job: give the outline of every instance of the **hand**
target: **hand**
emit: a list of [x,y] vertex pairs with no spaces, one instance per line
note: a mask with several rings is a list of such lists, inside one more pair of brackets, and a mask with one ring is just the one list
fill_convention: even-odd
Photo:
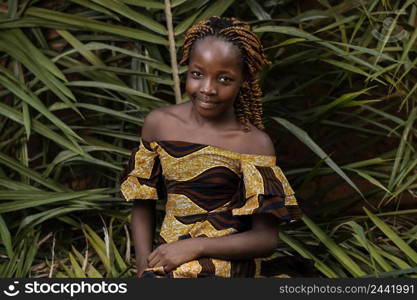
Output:
[[145,269],[138,269],[137,272],[136,276],[137,278],[141,278],[142,275]]
[[145,258],[141,259],[138,259],[137,264],[137,270],[136,277],[139,278],[140,278],[145,270],[148,266],[147,263],[147,259]]
[[165,272],[169,272],[180,266],[180,265],[198,258],[199,254],[198,238],[191,238],[193,239],[182,240],[175,242],[164,244],[161,245],[152,252],[148,257],[148,267],[159,267],[163,265]]

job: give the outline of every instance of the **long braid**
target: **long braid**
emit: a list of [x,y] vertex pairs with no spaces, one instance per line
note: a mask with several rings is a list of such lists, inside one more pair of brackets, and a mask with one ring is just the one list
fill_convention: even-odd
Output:
[[198,23],[193,26],[186,32],[184,44],[183,49],[183,57],[181,61],[180,62],[181,65],[187,64],[190,56],[191,54],[192,47],[195,41],[202,38],[206,36],[213,35],[214,33],[213,29],[207,25],[208,21],[205,21]]
[[208,36],[217,36],[231,42],[240,49],[242,56],[242,62],[249,74],[242,85],[234,105],[236,116],[240,123],[244,125],[245,130],[249,130],[249,123],[251,123],[259,129],[264,130],[262,119],[262,108],[261,97],[262,93],[257,76],[263,66],[270,64],[264,53],[262,44],[259,39],[247,23],[234,18],[216,17],[211,17],[210,19],[198,22],[186,31],[183,49],[183,56],[180,62],[181,66],[189,63],[192,48],[195,42]]

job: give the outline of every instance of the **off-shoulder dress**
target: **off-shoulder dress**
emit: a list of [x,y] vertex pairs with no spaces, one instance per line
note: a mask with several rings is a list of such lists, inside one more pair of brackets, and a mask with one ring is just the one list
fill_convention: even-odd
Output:
[[[179,141],[148,141],[142,140],[138,150],[131,155],[134,163],[133,168],[121,185],[121,192],[126,200],[157,200],[162,197],[166,197],[165,215],[160,231],[159,240],[162,244],[195,237],[218,237],[248,230],[250,225],[250,214],[270,213],[283,222],[290,222],[297,219],[301,213],[292,189],[282,171],[276,164],[276,156],[238,153],[215,146]],[[225,260],[209,258],[202,258],[182,264],[167,275],[162,268],[147,268],[143,277],[162,276],[180,278],[213,277],[258,277],[260,273],[261,259],[237,260]]]

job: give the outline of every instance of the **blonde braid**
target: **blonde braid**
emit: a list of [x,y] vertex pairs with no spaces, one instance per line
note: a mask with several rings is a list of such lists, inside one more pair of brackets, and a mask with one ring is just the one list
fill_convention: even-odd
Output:
[[252,116],[250,108],[251,96],[251,90],[249,85],[247,81],[246,81],[244,82],[243,82],[237,98],[234,104],[236,114],[237,118],[242,125],[244,125],[245,132],[249,130],[249,124],[251,120]]
[[195,41],[202,38],[206,36],[213,35],[214,33],[213,29],[207,25],[209,21],[205,20],[207,21],[202,21],[196,24],[189,29],[187,31],[185,35],[183,50],[183,56],[180,62],[181,65],[185,65],[189,60],[191,53],[192,47]]

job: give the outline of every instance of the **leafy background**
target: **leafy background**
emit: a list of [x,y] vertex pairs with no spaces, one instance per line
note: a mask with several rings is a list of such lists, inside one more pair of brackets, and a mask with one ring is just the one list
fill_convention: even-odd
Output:
[[[417,88],[417,1],[357,0],[345,1],[267,0],[263,1],[205,0],[79,0],[63,1],[1,0],[0,8],[0,277],[132,277],[135,273],[132,243],[129,233],[130,204],[122,201],[118,193],[119,177],[132,150],[137,146],[144,117],[153,108],[185,101],[186,95],[179,96],[186,68],[178,67],[172,57],[180,57],[184,31],[195,22],[213,15],[234,16],[249,22],[260,36],[272,65],[261,73],[266,127],[275,144],[279,164],[285,171],[306,213],[301,222],[282,228],[276,256],[300,255],[313,261],[320,277],[417,277],[417,225],[415,220],[417,189],[417,154],[416,150]],[[158,207],[159,218],[164,207],[161,202]],[[174,25],[170,36],[169,24]]]

